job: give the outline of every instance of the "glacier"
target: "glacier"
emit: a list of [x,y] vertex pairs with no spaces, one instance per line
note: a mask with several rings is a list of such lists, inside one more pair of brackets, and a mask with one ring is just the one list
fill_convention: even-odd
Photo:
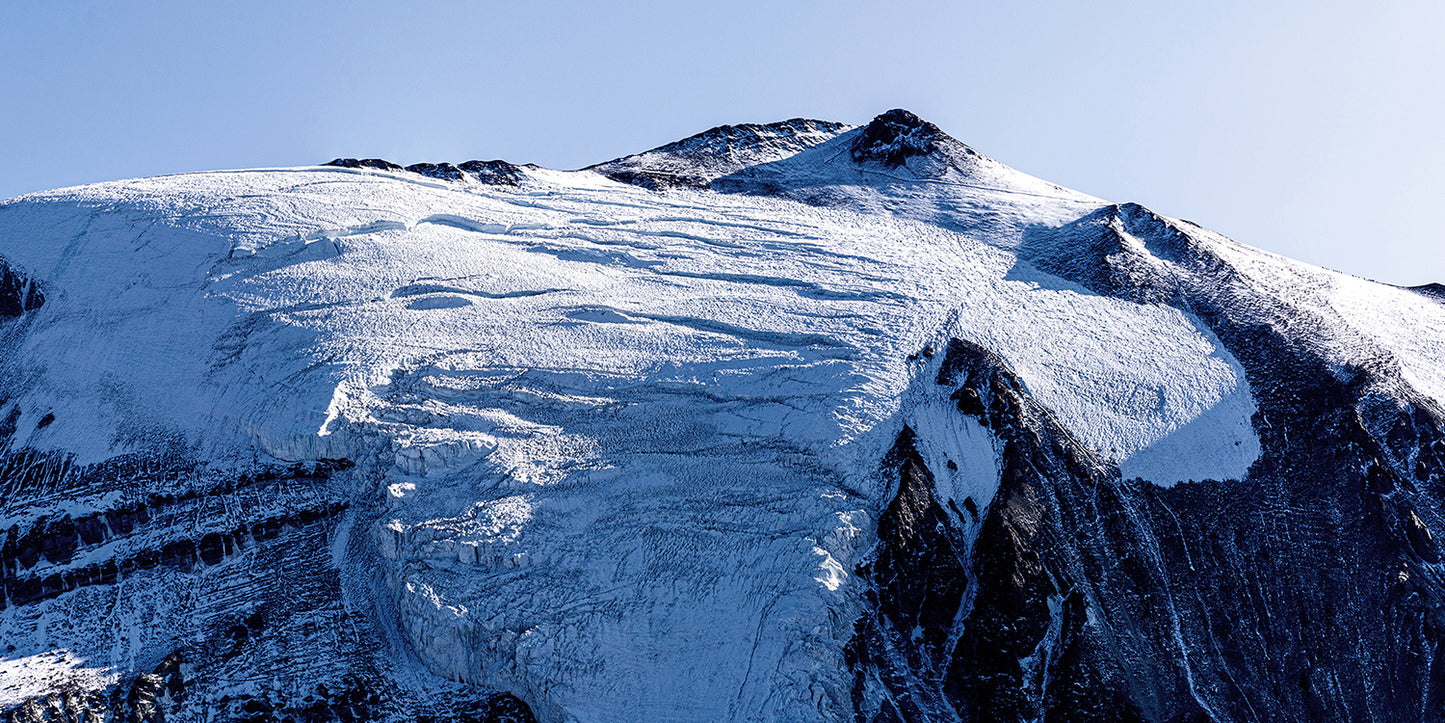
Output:
[[[526,166],[370,163],[180,174],[37,193],[0,203],[0,256],[11,301],[0,318],[0,412],[5,450],[5,607],[0,610],[0,708],[45,721],[51,709],[162,710],[171,721],[341,715],[387,720],[426,715],[463,720],[979,720],[1090,719],[1060,688],[1062,660],[1116,693],[1100,717],[1240,719],[1264,699],[1289,712],[1315,699],[1211,682],[1229,675],[1274,680],[1206,645],[1230,647],[1174,599],[1192,594],[1170,566],[1199,552],[1163,541],[1166,500],[1269,497],[1277,458],[1316,438],[1272,407],[1296,377],[1358,390],[1343,405],[1384,445],[1353,473],[1413,480],[1408,510],[1384,513],[1410,541],[1428,620],[1441,612],[1430,528],[1445,522],[1438,494],[1445,308],[1432,298],[1276,257],[1175,219],[1064,189],[1001,165],[902,110],[859,126],[803,120],[724,128],[576,172]],[[1098,550],[1153,571],[1120,582],[1090,567],[1096,528],[1070,526],[1073,484],[1091,489],[1092,525],[1133,525]],[[974,640],[988,610],[1030,617],[1020,641]],[[1020,530],[1023,519],[1079,536],[1081,552],[1052,555]],[[1441,665],[1425,665],[1418,716],[1370,720],[1438,720]],[[1317,684],[1325,712],[1368,709],[1337,682]],[[992,576],[1018,557],[1020,598],[994,601]],[[1087,646],[1134,624],[1164,642]],[[1164,606],[1117,615],[1116,593]],[[1394,414],[1410,419],[1410,440],[1389,431]],[[973,672],[1009,657],[986,686]],[[1311,519],[1303,536],[1315,540],[1334,534]]]

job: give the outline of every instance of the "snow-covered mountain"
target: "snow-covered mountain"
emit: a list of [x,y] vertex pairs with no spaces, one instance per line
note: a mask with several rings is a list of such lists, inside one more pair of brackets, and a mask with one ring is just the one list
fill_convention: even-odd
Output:
[[569,173],[496,161],[402,166],[345,158],[324,166],[185,174],[56,190],[0,203],[0,532],[0,706],[16,721],[567,721],[1280,720],[1433,721],[1445,718],[1445,569],[1431,531],[1445,525],[1445,306],[1431,289],[1393,288],[1275,256],[1133,204],[1113,204],[1030,177],[984,156],[903,110],[858,127],[812,120],[720,127],[660,148]]

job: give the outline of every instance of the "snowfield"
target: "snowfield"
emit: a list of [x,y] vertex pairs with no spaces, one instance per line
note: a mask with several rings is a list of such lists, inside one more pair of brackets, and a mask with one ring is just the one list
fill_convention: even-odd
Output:
[[[983,171],[862,173],[830,149],[860,131],[841,127],[809,137],[808,158],[769,172],[812,190],[796,197],[677,188],[656,192],[590,171],[526,170],[518,188],[434,179],[403,171],[317,167],[186,174],[94,185],[27,196],[0,204],[0,258],[42,285],[46,304],[11,323],[27,325],[3,363],[13,378],[0,417],[22,409],[11,449],[63,450],[82,464],[177,443],[219,468],[241,469],[256,461],[354,460],[367,477],[365,496],[346,512],[355,542],[335,548],[341,570],[380,569],[381,590],[359,581],[347,587],[356,608],[385,595],[399,629],[431,675],[518,694],[542,721],[847,719],[849,680],[841,660],[860,602],[850,573],[872,544],[874,518],[890,491],[877,466],[904,424],[914,429],[944,497],[987,507],[998,484],[999,451],[989,430],[958,414],[935,378],[948,338],[965,338],[1002,356],[1062,427],[1129,477],[1168,487],[1191,480],[1243,478],[1261,451],[1250,419],[1257,409],[1242,368],[1198,318],[1168,305],[1111,298],[1044,271],[1033,261],[1039,235],[1109,206],[992,163]],[[1417,295],[1294,263],[1200,231],[1199,240],[1282,296],[1302,284],[1318,288],[1318,312],[1345,320],[1350,362],[1386,348],[1420,394],[1445,402],[1443,306]],[[125,666],[90,628],[58,641],[17,623],[6,629],[5,679],[41,676],[60,663],[20,657],[57,647],[89,651],[88,667]],[[794,148],[745,165],[785,165]],[[0,707],[24,697],[0,686]]]

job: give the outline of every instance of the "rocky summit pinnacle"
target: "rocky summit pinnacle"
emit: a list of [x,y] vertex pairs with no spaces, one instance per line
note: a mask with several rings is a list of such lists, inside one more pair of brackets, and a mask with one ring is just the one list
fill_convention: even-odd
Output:
[[804,119],[726,126],[577,171],[489,161],[411,164],[345,157],[325,166],[172,175],[50,191],[0,203],[0,719],[10,723],[787,721],[791,723],[1336,721],[1436,723],[1445,719],[1445,314],[1438,287],[1394,288],[1269,254],[1181,220],[1052,185],[979,154],[913,114],[894,109],[861,126]]
[[855,138],[850,147],[851,156],[855,162],[878,162],[888,166],[899,166],[910,157],[930,154],[938,150],[940,143],[958,143],[932,123],[924,120],[906,110],[894,109],[875,117]]

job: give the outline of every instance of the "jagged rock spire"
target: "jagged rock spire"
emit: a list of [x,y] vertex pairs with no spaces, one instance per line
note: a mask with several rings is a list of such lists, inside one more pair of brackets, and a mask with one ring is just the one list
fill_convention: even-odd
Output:
[[874,118],[855,139],[850,149],[854,162],[876,161],[888,166],[899,166],[909,157],[930,154],[937,150],[941,141],[957,142],[933,124],[904,109],[892,109]]

